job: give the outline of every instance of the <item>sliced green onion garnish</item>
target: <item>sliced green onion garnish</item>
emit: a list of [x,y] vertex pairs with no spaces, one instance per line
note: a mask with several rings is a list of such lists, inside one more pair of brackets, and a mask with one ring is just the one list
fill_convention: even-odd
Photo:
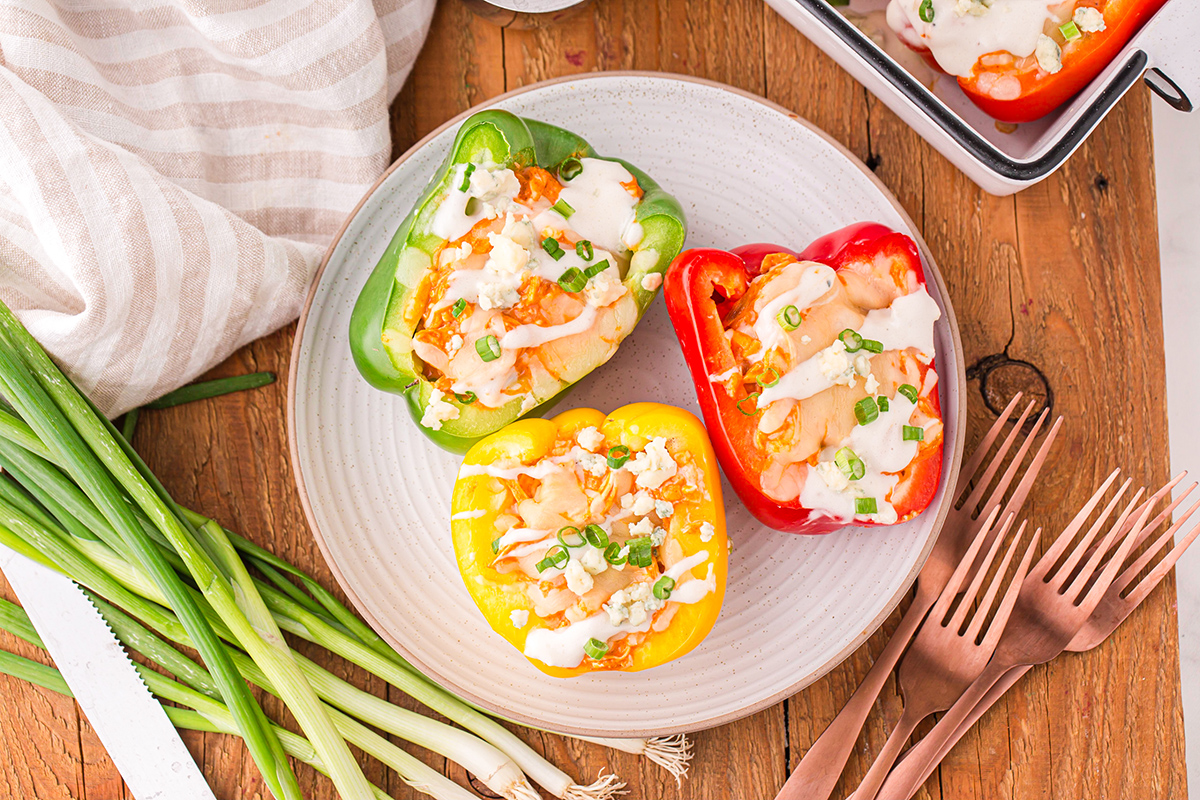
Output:
[[589,279],[609,268],[610,264],[608,260],[606,259],[587,267],[584,271],[584,275]]
[[493,554],[498,554],[500,546],[500,538],[492,539],[491,547]]
[[592,243],[588,240],[582,240],[576,243],[575,248],[576,253],[582,258],[589,261],[594,258],[594,249]]
[[890,403],[887,397],[879,396],[876,400],[879,412],[883,413],[889,411]]
[[571,292],[580,292],[586,287],[587,279],[583,272],[576,267],[571,267],[564,271],[558,280],[558,284],[564,291]]
[[584,645],[583,649],[586,655],[593,660],[600,660],[609,652],[609,646],[607,643],[591,637]]
[[875,400],[871,397],[867,397],[858,401],[855,405],[854,409],[856,417],[860,425],[865,425],[877,419],[879,415],[879,409]]
[[457,318],[464,312],[467,306],[467,302],[464,298],[460,298],[451,306],[452,315]]
[[902,427],[902,439],[905,441],[923,441],[924,437],[924,431],[923,427],[906,425]]
[[1082,34],[1076,23],[1072,20],[1069,21],[1060,26],[1059,29],[1065,40],[1069,42],[1081,37]]
[[[775,386],[779,381],[781,376],[777,370],[773,367],[768,367],[765,373],[760,375],[756,379],[756,381],[759,385],[767,388]],[[773,376],[769,381],[765,379],[767,373]]]
[[558,213],[565,218],[569,218],[574,213],[574,209],[564,200],[559,199],[550,209]]
[[776,316],[777,322],[784,331],[792,331],[799,327],[803,320],[803,316],[795,305],[788,305],[781,310]]
[[655,582],[652,588],[652,592],[655,597],[661,600],[665,600],[669,598],[676,582],[673,578],[664,575]]
[[489,362],[495,360],[501,356],[501,348],[497,337],[493,335],[490,335],[476,340],[475,344],[475,348],[482,361]]
[[934,18],[934,9],[932,0],[922,0],[918,10],[919,16],[922,21],[930,24]]
[[564,253],[557,239],[548,236],[541,244],[543,249],[553,258],[557,261],[563,257]]
[[476,393],[470,391],[461,394],[455,393],[456,398],[462,405],[468,405],[474,402],[477,398]]
[[882,353],[884,349],[883,345],[879,340],[866,339],[862,339],[862,349],[875,354]]
[[[758,392],[754,392],[749,394],[745,397],[738,401],[736,405],[737,409],[745,416],[751,416],[756,415],[761,410],[756,407],[757,399],[761,394]],[[755,407],[751,410],[749,410],[743,405],[750,401],[755,402]]]
[[578,176],[584,170],[581,161],[577,158],[572,157],[564,160],[559,166],[557,171],[559,176],[563,179],[569,181]]
[[630,449],[622,444],[609,449],[607,456],[607,464],[612,469],[620,469],[630,459]]
[[560,544],[568,548],[577,548],[585,545],[585,535],[579,528],[572,526],[565,526],[557,532],[557,539]]
[[838,450],[835,454],[835,464],[847,478],[849,480],[860,480],[865,474],[865,465],[852,449],[844,447]]
[[861,497],[855,499],[855,506],[856,514],[864,515],[877,513],[878,510],[876,498],[872,497]]
[[604,556],[606,561],[611,565],[618,566],[626,563],[627,557],[621,555],[622,546],[618,543],[612,542],[604,549]]
[[535,565],[539,573],[551,567],[560,568],[564,567],[570,559],[569,554],[565,548],[559,545],[554,545],[546,552],[546,556]]
[[653,544],[649,535],[628,541],[627,545],[629,549],[628,554],[628,563],[636,567],[646,568],[650,566],[653,559],[652,552]]
[[854,330],[847,328],[842,331],[838,337],[844,344],[847,352],[856,352],[863,348],[863,338]]
[[480,202],[479,198],[473,197],[469,197],[465,205],[464,211],[467,216],[472,216],[476,214],[479,208]]
[[903,384],[898,387],[897,392],[907,398],[914,404],[916,404],[918,400],[918,392],[916,388],[910,384]]
[[598,549],[606,548],[610,543],[609,537],[606,531],[598,525],[594,524],[590,524],[583,530],[583,537],[588,544]]
[[459,191],[464,193],[468,191],[470,184],[470,179],[476,168],[475,163],[468,163],[464,169],[462,182],[459,187]]

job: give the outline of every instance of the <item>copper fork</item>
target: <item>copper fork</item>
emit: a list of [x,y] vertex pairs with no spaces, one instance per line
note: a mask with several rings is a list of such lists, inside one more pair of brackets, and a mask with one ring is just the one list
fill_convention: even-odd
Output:
[[[914,746],[888,778],[880,792],[891,800],[902,797],[901,791],[935,764],[937,755],[978,704],[1010,669],[1043,663],[1059,655],[1084,626],[1115,579],[1118,571],[1146,526],[1151,509],[1145,505],[1134,526],[1126,525],[1143,492],[1139,489],[1098,546],[1093,547],[1096,537],[1132,481],[1126,480],[1084,536],[1068,553],[1068,549],[1119,473],[1114,471],[1026,576],[1010,618],[991,661],[927,736]],[[1101,563],[1119,540],[1115,555]]]
[[[1019,392],[1001,413],[962,470],[953,494],[956,499],[967,496],[950,509],[938,539],[917,579],[915,595],[893,635],[850,700],[807,752],[778,794],[775,800],[826,800],[833,791],[871,709],[913,635],[963,559],[983,520],[999,507],[1048,415],[1048,411],[1043,411],[985,501],[984,496],[1035,406],[1029,402],[981,474],[977,474],[1020,400]],[[1004,519],[1020,510],[1049,452],[1063,421],[1060,416],[1050,429],[998,518]]]
[[[1133,586],[1134,580],[1166,547],[1187,522],[1200,508],[1200,501],[1189,508],[1135,561],[1114,580],[1093,612],[1065,649],[1074,652],[1084,652],[1094,648],[1110,636],[1140,603],[1151,593],[1200,534],[1200,524],[1195,525],[1155,567]],[[897,800],[909,798],[915,794],[962,736],[1032,667],[1027,664],[1010,669],[975,707],[950,738],[941,746],[933,760],[920,773],[903,781],[898,767],[884,785],[889,797]],[[1194,482],[1143,528],[1134,547],[1140,547],[1149,537],[1188,497],[1198,486]],[[1182,480],[1182,474],[1165,486],[1133,514],[1139,518],[1147,506],[1153,506]]]
[[[962,693],[981,673],[997,646],[1035,552],[1041,531],[1035,532],[985,632],[984,627],[1025,530],[1024,521],[1011,542],[982,600],[975,607],[975,601],[1013,521],[1013,516],[1007,517],[997,534],[992,536],[998,507],[989,516],[922,626],[900,665],[898,679],[904,699],[903,710],[887,741],[852,798],[856,800],[873,800],[900,752],[920,722],[932,714],[949,708]],[[994,540],[986,556],[974,571],[974,575],[951,615],[951,607],[971,572],[978,553],[989,537]]]

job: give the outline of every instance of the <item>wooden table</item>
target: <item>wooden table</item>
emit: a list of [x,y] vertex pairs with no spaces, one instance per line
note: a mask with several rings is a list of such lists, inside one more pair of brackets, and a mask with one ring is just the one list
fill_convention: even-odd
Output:
[[[969,450],[994,417],[979,393],[984,372],[994,405],[1016,387],[1048,387],[1055,411],[1068,416],[1053,465],[1026,505],[1032,520],[1055,532],[1112,467],[1125,466],[1137,480],[1159,485],[1168,477],[1166,412],[1149,92],[1136,87],[1058,174],[1013,198],[994,198],[983,193],[760,0],[602,0],[558,26],[538,31],[502,30],[472,16],[457,0],[442,0],[423,55],[392,109],[396,154],[458,112],[509,89],[561,75],[605,69],[657,70],[702,76],[766,96],[824,128],[874,169],[915,219],[944,273],[956,308],[971,375]],[[1174,582],[1170,578],[1106,644],[1091,653],[1064,657],[1029,674],[964,740],[918,797],[1182,800],[1186,795]],[[180,501],[206,512],[334,585],[303,521],[287,456],[283,383],[262,390],[144,415],[134,443]],[[604,767],[628,779],[632,798],[771,798],[809,745],[846,701],[899,617],[895,615],[866,645],[824,679],[784,703],[733,724],[695,735],[696,752],[690,777],[680,790],[664,772],[637,759],[548,734],[526,733],[553,761],[587,783]],[[0,797],[101,799],[131,796],[73,701],[0,677]],[[219,735],[184,735],[220,800],[267,796],[240,741]],[[881,745],[901,706],[893,684],[884,692],[840,787],[849,793]],[[293,327],[241,349],[212,375],[268,369],[286,375]],[[397,703],[405,698],[357,669],[331,662],[330,669]],[[421,797],[372,762],[367,775],[399,798]],[[304,767],[300,778],[310,798],[334,798],[329,782]],[[0,647],[27,653],[5,634]]]

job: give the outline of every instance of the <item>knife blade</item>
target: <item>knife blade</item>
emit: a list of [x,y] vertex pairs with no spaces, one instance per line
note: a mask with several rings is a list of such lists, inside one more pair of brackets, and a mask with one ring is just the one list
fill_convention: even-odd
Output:
[[73,581],[0,544],[0,568],[14,590],[57,667],[136,800],[215,800],[213,795],[191,755],[158,702],[150,692],[107,623],[80,587]]

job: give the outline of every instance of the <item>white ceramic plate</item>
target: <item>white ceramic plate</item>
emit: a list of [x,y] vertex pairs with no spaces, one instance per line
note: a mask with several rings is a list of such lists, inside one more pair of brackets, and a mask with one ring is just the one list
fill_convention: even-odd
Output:
[[[355,371],[347,341],[348,320],[357,294],[396,229],[446,154],[462,115],[431,134],[398,161],[351,216],[332,248],[307,304],[295,341],[289,385],[290,436],[294,466],[309,522],[334,573],[359,610],[378,632],[427,675],[454,693],[503,716],[542,728],[583,735],[648,736],[695,730],[726,722],[773,704],[809,684],[841,661],[875,630],[911,585],[944,517],[946,485],[953,485],[962,448],[964,377],[956,326],[940,276],[925,251],[929,290],[945,311],[936,331],[946,441],[943,486],[930,509],[911,523],[887,529],[848,529],[819,538],[776,533],[756,523],[727,485],[724,494],[732,549],[727,592],[721,616],[707,639],[689,655],[641,673],[607,673],[565,680],[544,676],[491,629],[473,604],[456,569],[450,536],[449,499],[460,459],[431,445],[412,423],[402,398],[370,388]],[[857,221],[875,220],[918,237],[909,220],[874,176],[830,138],[775,105],[716,84],[661,75],[624,73],[589,76],[530,86],[488,104],[563,126],[584,136],[601,154],[622,156],[640,167],[683,201],[690,225],[688,245],[728,248],[761,240],[801,247],[820,235]],[[690,380],[662,301],[658,301],[611,361],[580,382],[556,410],[586,405],[608,411],[631,401],[656,400],[699,412]]]

